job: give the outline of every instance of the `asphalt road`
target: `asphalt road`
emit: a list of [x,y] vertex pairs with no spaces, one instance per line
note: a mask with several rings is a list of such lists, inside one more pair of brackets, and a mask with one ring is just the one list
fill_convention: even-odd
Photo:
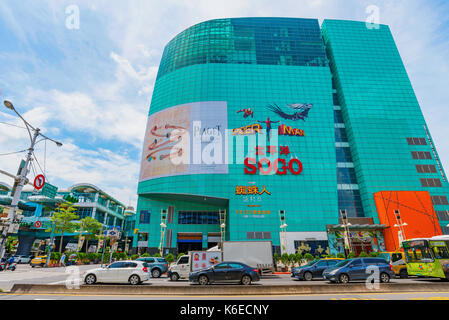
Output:
[[[300,295],[264,296],[253,296],[259,299],[306,300],[386,300],[422,299],[437,300],[449,300],[449,292],[398,293],[374,293],[356,294],[342,293],[340,294]],[[66,268],[32,268],[28,265],[18,265],[16,271],[6,271],[0,272],[0,288],[4,291],[9,291],[15,283],[20,284],[64,284],[66,280],[72,274],[66,273]],[[234,296],[227,297],[195,296],[125,296],[103,295],[99,296],[68,294],[61,295],[41,294],[25,294],[15,295],[4,293],[0,295],[0,300],[21,299],[19,300],[40,299],[62,300],[85,299],[104,299],[119,300],[128,299],[139,300],[143,299],[160,300],[178,300],[182,299],[193,300],[207,300],[214,299],[218,300],[229,299],[251,299],[251,296],[238,297]],[[266,285],[293,285],[313,285],[324,284],[335,285],[322,280],[316,280],[308,282],[295,280],[288,275],[273,275],[264,277],[261,281],[254,283],[255,286]],[[159,278],[151,278],[150,282],[146,282],[142,285],[150,285],[154,284],[172,286],[190,286],[188,280],[182,280],[175,282],[170,281],[165,274]],[[428,284],[440,282],[439,279],[409,278],[411,279],[392,279],[391,282],[402,283],[414,283],[419,282]],[[84,265],[79,267],[80,279],[86,271],[93,268],[99,267],[99,265]]]
[[218,297],[208,296],[156,296],[134,295],[130,296],[122,295],[102,295],[52,294],[14,294],[0,293],[0,301],[15,300],[159,300],[163,301],[170,300],[186,300],[191,301],[214,300],[304,300],[343,300],[347,301],[352,300],[438,300],[449,300],[449,292],[424,292],[420,293],[377,293],[355,294],[340,294],[292,295],[260,296],[222,296]]

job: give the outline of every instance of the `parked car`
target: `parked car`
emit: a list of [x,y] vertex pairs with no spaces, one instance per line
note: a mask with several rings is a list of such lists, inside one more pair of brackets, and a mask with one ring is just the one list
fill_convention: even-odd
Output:
[[291,276],[299,280],[303,280],[310,281],[313,279],[319,279],[323,278],[323,272],[327,269],[334,266],[338,263],[344,260],[343,259],[333,258],[328,259],[321,259],[315,260],[303,266],[293,268],[292,273],[291,271]]
[[227,262],[223,262],[211,267],[193,272],[190,273],[189,278],[190,283],[199,283],[200,285],[204,285],[212,283],[223,282],[238,282],[244,285],[249,285],[253,282],[260,280],[260,276],[257,269],[249,266],[245,264],[238,262],[233,262],[229,261]]
[[37,256],[32,259],[30,263],[31,267],[39,266],[44,267],[46,263],[47,257],[48,256],[45,255],[41,256]]
[[378,257],[383,258],[392,265],[393,270],[396,276],[398,276],[403,279],[408,277],[407,265],[404,252],[398,251],[400,252],[380,252]]
[[21,255],[18,255],[14,256],[14,262],[20,264],[27,264],[31,262],[32,258],[34,258],[34,256]]
[[121,261],[112,263],[108,266],[97,268],[86,271],[84,278],[84,282],[89,285],[97,283],[128,283],[132,285],[137,285],[141,283],[150,279],[149,267],[147,263],[142,261]]
[[379,268],[379,281],[383,283],[389,282],[391,278],[395,277],[392,267],[387,261],[381,258],[356,258],[344,260],[333,267],[325,270],[323,273],[323,278],[332,282],[345,283],[356,280],[365,280],[372,275],[371,271],[367,270],[368,267],[375,266]]
[[146,262],[149,266],[152,278],[159,278],[162,274],[167,272],[168,268],[168,264],[165,258],[157,257],[141,257],[136,260],[137,261],[141,261]]

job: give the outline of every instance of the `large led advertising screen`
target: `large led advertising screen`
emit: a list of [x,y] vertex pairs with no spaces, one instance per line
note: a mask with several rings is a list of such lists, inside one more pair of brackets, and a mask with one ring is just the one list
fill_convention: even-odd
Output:
[[176,175],[199,174],[228,174],[228,167],[225,160],[225,131],[227,127],[227,103],[223,101],[203,101],[173,106],[150,115],[148,119],[141,164],[140,181],[156,178]]

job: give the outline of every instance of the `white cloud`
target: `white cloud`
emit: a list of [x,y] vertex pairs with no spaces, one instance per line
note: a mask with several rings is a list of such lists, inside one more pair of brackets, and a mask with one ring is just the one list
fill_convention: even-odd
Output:
[[[365,10],[368,5],[379,5],[381,23],[388,24],[393,34],[445,168],[449,168],[449,142],[445,138],[448,132],[445,121],[448,117],[449,86],[448,37],[440,30],[447,30],[449,12],[447,4],[437,4],[422,0],[383,1],[315,0],[302,1],[294,0],[233,0],[225,1],[195,0],[135,1],[131,2],[113,1],[97,1],[94,5],[77,0],[50,1],[37,5],[16,3],[12,5],[0,4],[0,18],[17,38],[17,45],[26,49],[16,51],[0,50],[0,62],[5,62],[0,67],[3,77],[0,81],[2,93],[11,96],[11,101],[22,101],[23,113],[34,125],[42,127],[43,131],[64,142],[65,147],[53,150],[48,154],[47,166],[50,178],[65,186],[80,182],[93,182],[125,203],[131,194],[135,200],[140,152],[129,155],[111,146],[111,141],[117,141],[133,150],[141,150],[150,98],[164,46],[177,34],[192,25],[210,19],[231,17],[260,16],[299,17],[326,19],[347,19],[365,21],[367,16]],[[19,150],[27,147],[29,138],[26,130],[0,125],[0,153]],[[80,31],[68,32],[64,25],[66,5],[78,4],[80,8]],[[15,172],[20,159],[17,155],[0,158],[0,167]],[[87,132],[97,149],[89,150],[76,139]],[[20,121],[9,113],[0,112],[0,120],[20,125]],[[39,44],[46,44],[37,50],[31,49]],[[10,95],[8,89],[17,91]]]

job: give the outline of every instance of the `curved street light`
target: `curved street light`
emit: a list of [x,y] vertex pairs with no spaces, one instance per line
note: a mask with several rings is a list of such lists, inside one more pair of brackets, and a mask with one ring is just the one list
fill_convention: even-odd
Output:
[[[5,251],[5,247],[7,236],[13,224],[16,217],[16,213],[22,190],[24,186],[28,181],[26,177],[28,172],[28,167],[29,167],[36,143],[36,141],[39,135],[53,142],[58,146],[62,146],[61,142],[54,140],[48,137],[41,133],[39,128],[35,128],[23,118],[10,101],[4,100],[5,107],[13,111],[24,122],[30,138],[31,144],[28,150],[26,158],[25,164],[22,169],[19,169],[20,174],[16,177],[15,186],[16,185],[11,204],[11,209],[9,210],[8,217],[9,222],[3,227],[3,229],[0,240],[0,258],[3,258]],[[33,132],[33,136],[31,133],[30,128]]]

